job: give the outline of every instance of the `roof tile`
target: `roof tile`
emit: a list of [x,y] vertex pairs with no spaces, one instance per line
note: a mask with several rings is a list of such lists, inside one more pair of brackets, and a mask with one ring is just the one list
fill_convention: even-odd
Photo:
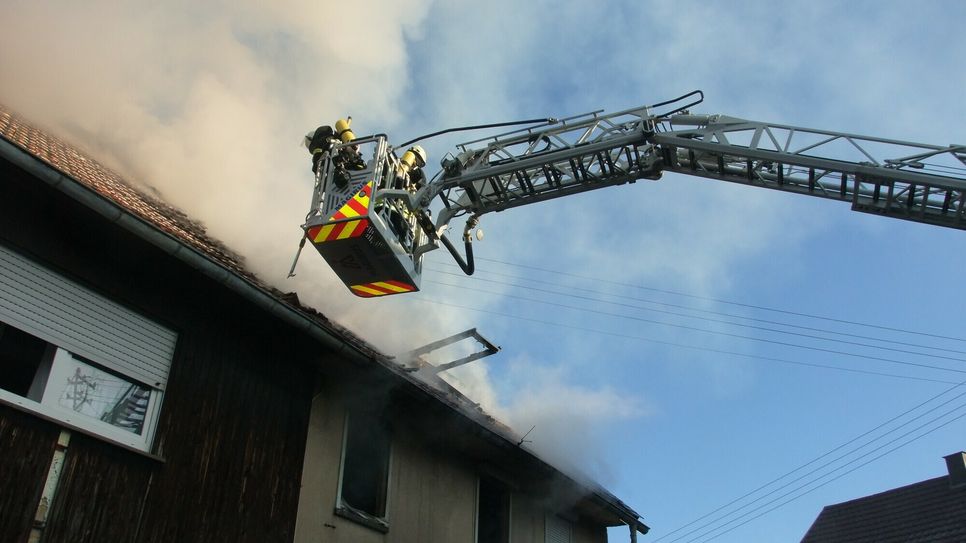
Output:
[[869,496],[825,507],[802,539],[802,543],[873,543],[966,542],[966,487],[951,488],[947,475]]

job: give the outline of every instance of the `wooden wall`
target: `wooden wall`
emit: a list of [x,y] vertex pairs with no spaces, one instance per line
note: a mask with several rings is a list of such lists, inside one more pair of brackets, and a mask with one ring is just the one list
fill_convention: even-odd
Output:
[[[325,357],[314,344],[224,288],[75,203],[0,160],[0,241],[177,331],[179,339],[154,441],[160,461],[75,432],[71,437],[60,485],[44,533],[44,542],[169,541],[292,541],[315,368]],[[0,542],[26,541],[60,428],[33,416],[2,406],[0,420]]]

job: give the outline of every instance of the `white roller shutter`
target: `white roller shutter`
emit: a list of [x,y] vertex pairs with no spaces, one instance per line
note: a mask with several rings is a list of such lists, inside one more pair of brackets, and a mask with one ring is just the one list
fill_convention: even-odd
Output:
[[546,515],[545,532],[545,543],[572,543],[572,526],[570,522],[555,515]]
[[0,245],[0,319],[42,339],[155,388],[164,389],[167,380],[177,338],[174,332],[55,273]]

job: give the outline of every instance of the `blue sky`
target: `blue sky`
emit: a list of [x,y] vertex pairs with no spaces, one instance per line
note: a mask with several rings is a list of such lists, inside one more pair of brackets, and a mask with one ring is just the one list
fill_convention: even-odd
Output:
[[[428,256],[422,294],[374,301],[350,297],[316,255],[305,253],[296,280],[285,280],[311,187],[307,156],[297,143],[305,131],[351,113],[358,133],[387,132],[396,142],[452,126],[630,108],[702,89],[707,96],[699,111],[937,144],[962,142],[964,18],[961,2],[797,2],[387,2],[362,5],[292,2],[265,7],[254,1],[119,9],[107,2],[11,4],[17,24],[0,37],[0,74],[0,100],[56,129],[205,222],[212,232],[243,253],[257,272],[393,353],[475,326],[504,350],[456,376],[476,399],[524,432],[535,425],[528,446],[556,461],[576,464],[643,515],[655,540],[949,388],[947,384],[806,367],[753,356],[957,382],[962,374],[737,338],[723,332],[914,363],[955,367],[963,362],[814,340],[709,321],[707,317],[772,327],[755,319],[948,349],[931,354],[966,359],[964,342],[842,323],[848,321],[962,338],[962,232],[854,213],[844,204],[668,174],[660,181],[613,188],[483,217],[477,276],[462,278],[443,250]],[[942,456],[966,448],[960,420],[718,538],[714,541],[797,541],[823,506],[944,474]],[[660,541],[704,541],[718,534],[697,524]],[[465,138],[451,137],[427,141],[431,164]],[[842,459],[872,458],[892,448],[885,440]],[[705,320],[634,309],[628,304],[700,316]],[[762,310],[751,306],[840,319],[833,321]],[[708,333],[649,321],[705,328]]]
[[[846,205],[667,174],[662,181],[606,190],[484,217],[485,241],[477,245],[479,277],[461,279],[443,254],[431,255],[423,298],[492,312],[467,312],[467,317],[505,350],[486,362],[495,391],[522,432],[537,424],[529,437],[542,453],[567,448],[576,461],[646,517],[654,540],[809,461],[946,389],[949,385],[791,365],[630,339],[636,337],[799,362],[958,381],[962,375],[672,328],[640,318],[915,363],[956,366],[957,362],[776,334],[627,308],[627,304],[690,313],[643,300],[963,351],[965,344],[713,302],[711,298],[877,325],[962,337],[957,277],[963,266],[962,233],[853,213]],[[930,3],[913,13],[901,3],[722,3],[604,3],[469,8],[465,5],[436,5],[408,46],[414,82],[406,94],[417,107],[414,128],[397,129],[407,136],[448,126],[629,107],[660,101],[700,87],[708,96],[700,111],[939,144],[956,142],[962,117],[960,55],[966,44],[953,25],[965,13],[956,3]],[[823,506],[943,474],[942,456],[964,448],[961,420],[713,540],[798,540]],[[855,459],[874,457],[901,443],[882,444],[927,420],[928,416],[709,526],[703,525],[774,489],[775,485],[660,541],[704,541],[813,487],[782,494]],[[599,295],[577,288],[612,293],[624,307],[587,301]],[[864,443],[859,440],[823,460],[832,460]],[[819,466],[819,462],[780,482],[787,482]],[[861,464],[859,459],[818,483]],[[544,290],[569,291],[570,296],[549,296]],[[700,298],[676,296],[659,291],[683,292]],[[935,405],[931,403],[883,432]]]

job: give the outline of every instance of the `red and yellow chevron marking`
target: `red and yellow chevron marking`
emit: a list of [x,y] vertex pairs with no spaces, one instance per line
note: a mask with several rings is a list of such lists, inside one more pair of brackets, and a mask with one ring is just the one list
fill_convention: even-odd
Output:
[[369,224],[368,219],[361,219],[353,221],[347,221],[338,223],[312,227],[306,233],[308,239],[314,243],[353,238],[360,236],[364,233]]
[[354,217],[367,214],[374,181],[370,181],[355,195],[351,198],[335,213],[331,216],[329,220],[333,220]]
[[391,280],[376,282],[359,285],[350,286],[351,291],[356,295],[362,297],[374,297],[416,291],[416,286],[397,281]]
[[[315,243],[353,238],[360,236],[364,233],[369,224],[368,218],[352,221],[348,221],[314,227],[309,229],[306,234],[309,240]],[[371,180],[356,194],[345,203],[329,220],[343,219],[367,215],[373,184]]]

